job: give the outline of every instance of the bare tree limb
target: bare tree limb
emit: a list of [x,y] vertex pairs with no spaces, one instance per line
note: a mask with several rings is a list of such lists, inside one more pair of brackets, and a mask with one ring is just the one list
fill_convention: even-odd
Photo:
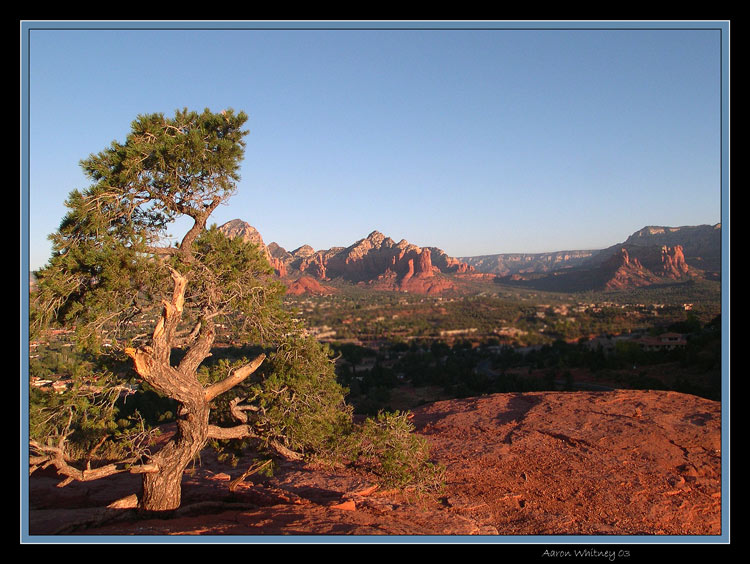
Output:
[[209,425],[208,430],[208,439],[214,439],[225,440],[257,437],[257,436],[249,425],[241,425],[226,428],[213,425]]
[[[225,440],[249,438],[261,438],[247,425],[239,425],[234,427],[224,428],[213,425],[209,425],[208,438],[213,439]],[[271,440],[268,444],[280,457],[293,461],[298,461],[303,459],[304,457],[300,452],[293,451],[275,440]]]
[[[115,474],[127,472],[134,473],[158,472],[158,468],[155,464],[133,465],[136,459],[127,459],[92,469],[88,463],[87,468],[82,470],[70,465],[65,459],[63,450],[57,447],[39,444],[35,441],[31,441],[30,446],[38,452],[46,454],[33,457],[35,464],[32,471],[42,466],[44,467],[52,465],[56,468],[59,474],[66,477],[57,487],[63,487],[74,481],[91,481]],[[47,461],[42,465],[42,459],[46,457]]]
[[177,337],[175,339],[175,346],[179,347],[188,345],[195,341],[200,331],[202,325],[200,321],[199,321],[188,335]]
[[248,411],[260,411],[259,407],[251,405],[239,405],[244,399],[237,397],[230,401],[229,405],[229,409],[232,416],[239,421],[243,423],[248,423],[248,418],[245,412]]
[[258,472],[262,469],[267,466],[271,463],[271,459],[262,462],[255,463],[248,468],[243,474],[231,481],[229,487],[230,491],[235,491],[239,484],[243,482],[247,477]]
[[214,195],[211,201],[205,206],[203,210],[197,211],[187,208],[180,211],[194,219],[194,225],[188,231],[183,238],[180,244],[180,251],[186,261],[192,262],[193,258],[192,253],[192,244],[198,236],[204,229],[208,218],[213,211],[220,205],[223,200],[220,196]]
[[[207,357],[211,356],[211,348],[214,342],[216,333],[215,328],[215,324],[211,321],[204,318],[194,329],[191,335],[192,341],[188,350],[183,358],[179,363],[178,370],[184,373],[192,373],[196,371],[200,365]],[[173,345],[177,346],[177,341]]]
[[291,450],[286,447],[277,441],[274,440],[269,442],[270,446],[280,455],[288,460],[298,461],[303,459],[303,455],[300,453]]
[[240,383],[257,370],[258,368],[266,358],[265,354],[259,354],[254,360],[234,371],[230,376],[225,379],[206,388],[205,393],[206,400],[209,401],[221,394],[229,390]]

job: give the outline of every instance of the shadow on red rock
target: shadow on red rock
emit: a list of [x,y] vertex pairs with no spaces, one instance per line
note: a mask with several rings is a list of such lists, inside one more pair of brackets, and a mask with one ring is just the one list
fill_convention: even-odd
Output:
[[95,482],[73,484],[57,489],[58,479],[48,471],[31,476],[29,498],[31,534],[106,535],[650,535],[721,535],[721,405],[717,402],[674,392],[620,390],[611,392],[553,392],[501,394],[432,403],[415,410],[413,423],[431,445],[433,458],[447,467],[445,491],[433,497],[373,489],[374,480],[346,469],[330,470],[300,463],[282,464],[271,479],[252,476],[230,491],[230,484],[253,461],[248,458],[234,468],[222,467],[208,450],[202,456],[202,463],[184,475],[182,507],[167,518],[149,518],[131,511],[108,511],[107,504],[140,490],[139,477],[123,474]]

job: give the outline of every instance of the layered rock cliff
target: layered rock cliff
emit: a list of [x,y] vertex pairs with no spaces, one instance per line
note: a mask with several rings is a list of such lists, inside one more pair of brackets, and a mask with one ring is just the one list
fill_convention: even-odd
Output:
[[[289,252],[275,243],[265,246],[258,231],[241,220],[233,220],[220,227],[228,236],[240,236],[263,247],[273,267],[280,276],[291,280],[304,276],[320,281],[337,279],[378,289],[435,294],[460,289],[462,281],[444,276],[450,274],[500,276],[507,282],[553,291],[604,289],[623,289],[646,286],[665,280],[680,280],[704,274],[703,268],[720,266],[721,225],[671,228],[647,227],[631,235],[625,243],[601,250],[569,251],[535,254],[502,254],[459,259],[451,257],[437,247],[420,247],[403,240],[397,242],[376,230],[348,247],[337,247],[316,251],[307,244]],[[720,269],[708,273],[709,277],[718,278]]]
[[[273,254],[271,246],[266,246],[260,233],[254,227],[239,219],[234,219],[220,226],[218,229],[228,237],[232,238],[239,237],[245,241],[257,245],[264,253],[277,274],[282,277],[287,275],[286,266],[281,259]],[[273,251],[279,248],[277,244]]]
[[454,283],[441,275],[451,273],[463,273],[473,271],[472,267],[448,255],[443,251],[434,247],[420,247],[402,239],[398,243],[378,231],[373,232],[348,247],[335,247],[325,250],[316,251],[307,244],[290,252],[275,243],[266,246],[257,230],[241,220],[232,220],[219,228],[230,237],[239,236],[262,247],[276,271],[283,277],[293,279],[304,276],[320,281],[339,279],[352,283],[368,285],[372,288],[434,294],[440,293],[455,287]]
[[627,288],[647,286],[657,282],[656,276],[650,271],[644,268],[639,259],[636,257],[631,258],[627,249],[623,247],[619,252],[611,256],[600,268],[600,275],[604,281],[604,287],[607,289],[623,289]]
[[[642,262],[644,267],[655,272],[663,270],[656,262],[673,263],[665,267],[670,276],[685,276],[689,265],[695,270],[709,271],[714,277],[719,275],[721,268],[721,224],[675,227],[647,226],[633,233],[624,242],[604,249],[592,250],[575,250],[544,253],[512,253],[464,257],[459,260],[473,267],[478,272],[510,277],[514,275],[524,276],[547,274],[562,271],[597,267],[608,261],[623,248],[627,248],[631,256],[635,255]],[[670,257],[661,258],[662,248]]]
[[487,255],[472,257],[463,257],[459,259],[480,273],[490,273],[505,276],[553,272],[559,270],[573,268],[585,265],[588,260],[600,251],[593,250],[575,250],[571,251],[564,251],[544,253],[514,253]]
[[[667,264],[665,272],[670,276],[684,276],[689,270],[695,273],[702,272],[706,277],[715,278],[720,277],[722,262],[722,224],[674,227],[651,226],[645,227],[629,236],[623,244],[604,250],[602,254],[606,255],[623,246],[629,249],[631,254],[638,253],[644,266],[656,272],[662,269],[659,263]],[[662,258],[662,252],[672,256]]]
[[323,285],[315,279],[309,276],[302,276],[287,283],[287,293],[291,295],[300,295],[304,294],[313,295],[325,295],[335,293],[332,288]]
[[599,275],[604,281],[604,288],[609,289],[621,289],[646,286],[657,283],[664,279],[677,280],[689,276],[690,272],[689,268],[685,261],[683,249],[679,244],[673,247],[639,247],[635,246],[623,247],[600,266]]
[[358,241],[353,245],[325,258],[328,276],[342,279],[352,282],[370,285],[375,288],[423,293],[439,293],[454,287],[453,283],[441,277],[443,273],[457,270],[457,261],[451,261],[442,251],[437,255],[445,271],[432,263],[432,250],[426,247],[422,248],[403,240],[397,242],[377,231],[373,231],[368,237]]
[[720,253],[722,224],[712,225],[686,226],[677,227],[647,226],[633,233],[623,244],[627,245],[650,246],[673,246],[678,245],[682,246],[687,257],[698,256],[715,255]]

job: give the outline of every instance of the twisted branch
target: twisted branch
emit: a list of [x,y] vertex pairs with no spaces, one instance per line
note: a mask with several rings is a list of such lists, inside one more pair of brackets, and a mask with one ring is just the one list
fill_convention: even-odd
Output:
[[257,370],[262,363],[266,358],[265,354],[261,354],[252,361],[236,370],[229,376],[225,379],[210,386],[205,389],[205,397],[207,401],[211,401],[212,399],[236,386]]

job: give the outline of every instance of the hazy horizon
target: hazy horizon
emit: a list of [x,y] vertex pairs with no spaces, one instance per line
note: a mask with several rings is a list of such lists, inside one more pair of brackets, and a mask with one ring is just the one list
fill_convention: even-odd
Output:
[[[549,254],[562,252],[579,251],[596,251],[605,249],[611,246],[623,243],[628,237],[641,230],[651,227],[660,228],[685,228],[706,226],[713,227],[722,223],[718,222],[713,224],[706,223],[693,225],[670,226],[664,225],[649,225],[640,227],[625,235],[621,239],[603,247],[581,248],[574,249],[570,248],[550,249],[545,251],[525,252],[509,252],[501,251],[476,255],[448,255],[456,258],[476,258],[485,256],[523,254]],[[409,243],[421,247],[441,247],[425,242],[420,242],[412,241],[394,234],[386,233],[379,229],[371,229],[366,233],[349,242],[336,244],[329,247],[319,248],[310,245],[316,252],[333,248],[347,248],[368,237],[374,232],[378,232],[397,243],[404,239]],[[260,231],[258,231],[266,247],[274,242],[289,253],[309,244],[303,243],[288,247],[281,245],[276,240],[267,240]],[[240,217],[232,218],[220,224],[215,222],[218,228],[229,222],[238,220],[243,221],[254,228],[252,224]]]
[[420,246],[435,246],[455,257],[602,249],[622,241],[635,231],[651,225],[675,227],[722,223],[722,96],[722,28],[720,24],[646,22],[585,25],[567,29],[564,23],[426,22],[306,24],[302,22],[156,23],[27,23],[26,95],[28,179],[28,218],[21,216],[28,235],[29,269],[36,270],[50,258],[48,235],[58,227],[69,192],[88,186],[78,161],[124,138],[137,114],[159,112],[172,116],[177,108],[245,111],[249,115],[247,145],[236,195],[209,219],[218,226],[236,217],[253,225],[266,241],[291,249],[307,244],[317,250],[350,245],[375,230]]

